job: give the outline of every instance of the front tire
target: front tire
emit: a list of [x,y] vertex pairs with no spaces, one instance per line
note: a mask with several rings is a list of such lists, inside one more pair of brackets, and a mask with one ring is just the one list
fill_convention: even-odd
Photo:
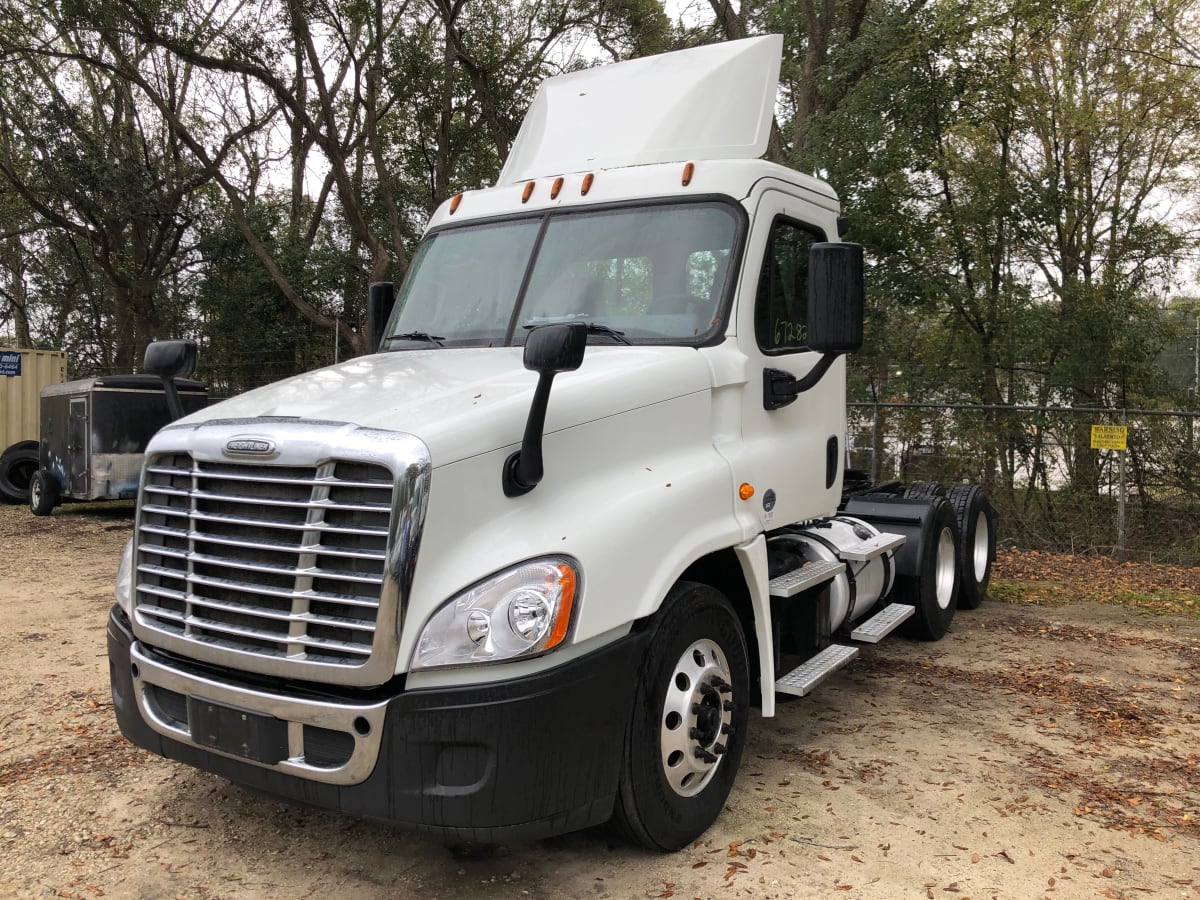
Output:
[[721,592],[705,584],[681,582],[670,591],[656,619],[639,675],[631,721],[627,729],[614,816],[618,828],[633,841],[655,851],[675,851],[691,843],[708,829],[722,810],[735,778],[745,743],[748,719],[749,665],[745,638],[737,614]]

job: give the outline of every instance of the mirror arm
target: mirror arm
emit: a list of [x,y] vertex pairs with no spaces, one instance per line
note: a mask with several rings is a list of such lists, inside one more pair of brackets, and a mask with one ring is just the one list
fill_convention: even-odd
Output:
[[833,363],[841,354],[835,353],[824,353],[818,361],[803,378],[797,379],[789,373],[781,370],[768,368],[764,370],[763,397],[764,409],[769,410],[779,409],[792,403],[798,395],[816,386],[829,370]]
[[185,413],[173,376],[161,375],[160,378],[163,384],[167,404],[171,417],[172,421],[182,418]]
[[540,372],[538,381],[530,408],[521,448],[508,457],[503,468],[502,485],[506,497],[516,497],[528,493],[542,480],[544,472],[543,466],[542,439],[551,386],[556,372],[547,370]]

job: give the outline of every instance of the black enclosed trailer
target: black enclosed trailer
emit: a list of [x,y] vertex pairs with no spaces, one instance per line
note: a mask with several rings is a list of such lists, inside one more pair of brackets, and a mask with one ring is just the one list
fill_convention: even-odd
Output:
[[[174,419],[161,378],[151,375],[118,375],[83,379],[44,388],[41,393],[39,467],[31,483],[30,507],[36,515],[47,515],[63,498],[77,501],[136,498],[144,450],[153,434]],[[176,379],[175,383],[184,413],[196,411],[207,405],[206,387],[199,381]]]

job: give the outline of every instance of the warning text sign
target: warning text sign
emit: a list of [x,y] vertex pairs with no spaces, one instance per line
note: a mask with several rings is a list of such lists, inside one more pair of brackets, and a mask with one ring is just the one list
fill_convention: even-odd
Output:
[[1091,428],[1091,448],[1096,449],[1118,450],[1123,451],[1127,449],[1127,426],[1121,425],[1105,425],[1093,424]]

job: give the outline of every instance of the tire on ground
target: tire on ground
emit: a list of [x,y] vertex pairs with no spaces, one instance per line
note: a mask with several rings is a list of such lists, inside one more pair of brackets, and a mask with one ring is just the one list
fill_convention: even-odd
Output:
[[681,581],[670,591],[653,623],[648,649],[640,668],[631,718],[627,726],[613,821],[626,837],[654,851],[674,851],[687,846],[707,830],[721,812],[736,775],[746,739],[749,703],[749,659],[745,637],[737,614],[722,593],[709,585]]
[[975,485],[960,484],[950,488],[947,497],[954,509],[960,533],[958,560],[959,570],[959,582],[958,607],[964,609],[976,609],[986,597],[996,550],[996,528],[998,516],[984,489]]
[[959,542],[957,523],[951,503],[944,497],[936,496],[930,501],[931,507],[922,530],[921,555],[917,575],[897,575],[892,595],[896,601],[914,606],[917,612],[907,620],[903,627],[903,633],[910,637],[922,640],[939,640],[946,632],[954,616],[959,586],[957,559]]
[[33,514],[39,516],[46,516],[51,514],[58,501],[58,492],[57,485],[53,477],[46,470],[38,469],[30,480],[29,505]]
[[29,498],[30,481],[39,464],[39,446],[37,441],[24,441],[11,446],[0,455],[0,496],[12,503],[26,503]]

